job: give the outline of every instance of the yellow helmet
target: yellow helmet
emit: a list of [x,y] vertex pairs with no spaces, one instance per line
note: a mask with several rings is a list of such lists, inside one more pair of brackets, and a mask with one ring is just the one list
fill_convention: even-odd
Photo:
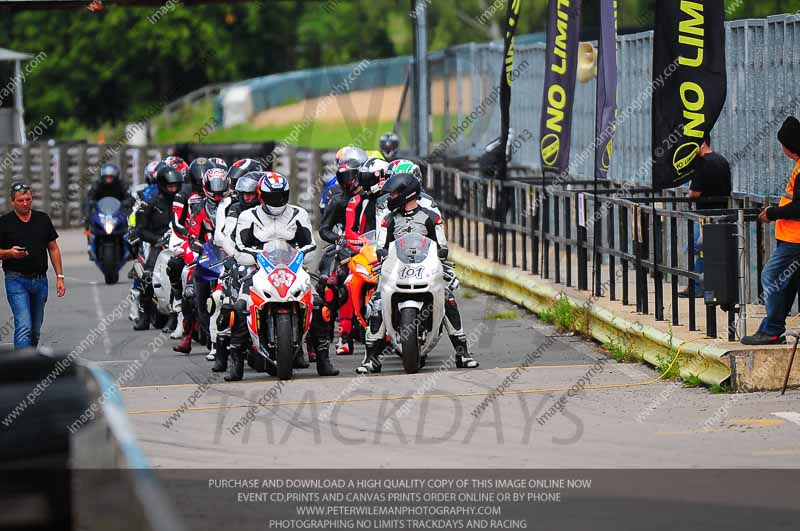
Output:
[[380,151],[376,150],[367,150],[366,152],[369,158],[377,158],[382,160],[386,160],[384,156]]

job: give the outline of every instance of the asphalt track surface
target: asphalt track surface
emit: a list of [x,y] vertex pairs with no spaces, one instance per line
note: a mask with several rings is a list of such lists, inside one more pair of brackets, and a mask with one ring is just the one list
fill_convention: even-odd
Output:
[[[577,337],[562,336],[523,310],[498,299],[462,288],[457,296],[479,370],[441,369],[453,352],[445,337],[418,375],[404,375],[399,359],[387,361],[382,374],[356,378],[353,371],[361,356],[336,357],[335,364],[343,372],[336,378],[318,378],[313,367],[299,372],[295,380],[279,384],[275,378],[246,369],[244,382],[226,383],[211,372],[204,350],[198,347],[189,356],[172,352],[174,341],[157,331],[134,332],[123,302],[131,285],[124,275],[119,285],[104,286],[100,273],[88,260],[78,237],[67,233],[62,239],[68,296],[57,300],[52,285],[41,345],[65,354],[82,342],[105,317],[108,326],[92,340],[82,358],[99,364],[119,381],[135,432],[149,461],[156,468],[515,468],[683,468],[798,467],[800,463],[800,409],[797,392],[715,396],[704,389],[688,389],[675,382],[659,380],[657,372],[643,365],[617,363],[607,358],[597,344]],[[4,300],[0,310],[0,324],[8,322],[10,311]],[[586,389],[568,397],[566,393],[580,380]],[[515,312],[506,319],[486,319],[497,312]],[[0,343],[11,341],[6,332]]]

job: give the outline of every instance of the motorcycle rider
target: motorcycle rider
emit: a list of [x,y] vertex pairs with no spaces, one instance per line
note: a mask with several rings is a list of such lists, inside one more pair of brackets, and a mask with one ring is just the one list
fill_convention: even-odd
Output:
[[397,152],[399,148],[400,142],[399,136],[393,132],[387,132],[380,137],[379,144],[379,148],[384,157],[387,162],[391,162],[397,158]]
[[[196,158],[188,167],[187,174],[182,190],[175,196],[172,207],[173,216],[172,223],[172,235],[169,247],[175,251],[175,255],[169,261],[167,265],[167,273],[170,280],[171,288],[172,311],[170,315],[170,319],[163,331],[172,331],[171,339],[179,339],[192,329],[194,319],[192,314],[183,312],[182,296],[184,288],[182,284],[182,273],[185,265],[183,257],[180,251],[181,247],[188,239],[187,218],[198,214],[203,200],[203,176],[207,170],[220,166],[206,158]],[[186,322],[186,315],[190,316],[190,321]]]
[[349,248],[354,252],[358,252],[360,248],[359,237],[367,232],[375,230],[376,226],[376,200],[381,196],[384,183],[386,179],[386,171],[389,165],[386,161],[378,158],[371,158],[363,164],[359,170],[358,182],[361,192],[353,196],[348,203],[346,209],[345,236]]
[[[202,253],[204,243],[213,241],[215,230],[216,216],[219,205],[230,192],[230,186],[226,170],[219,168],[211,168],[204,173],[202,184],[203,198],[197,210],[191,209],[187,218],[188,235],[191,249],[198,255]],[[207,302],[211,295],[211,284],[207,281],[200,280],[195,273],[193,280],[193,289],[184,289],[183,299],[184,322],[192,318],[186,315],[191,312],[191,307],[193,303],[197,323],[211,343],[209,346],[211,350],[215,350],[214,342],[216,338],[211,335],[210,318]],[[179,344],[173,347],[174,351],[187,354],[191,352],[192,333],[187,333]]]
[[[267,241],[275,239],[284,240],[306,254],[316,248],[308,212],[297,206],[289,205],[289,181],[282,175],[275,172],[262,172],[257,189],[260,206],[246,210],[239,216],[236,229],[236,252],[235,257],[238,263],[247,268],[256,264],[255,257]],[[317,356],[316,368],[319,376],[335,376],[340,372],[333,367],[329,355],[329,337],[327,327],[319,326],[324,322],[319,314],[322,308],[317,296],[315,296],[311,330]],[[231,334],[230,357],[233,365],[225,381],[237,381],[242,379],[245,350],[249,346],[250,339],[245,316],[238,313]],[[242,295],[249,293],[249,286],[242,286]]]
[[[419,181],[414,175],[406,173],[394,174],[384,185],[384,191],[390,196],[388,205],[391,212],[382,222],[386,227],[386,233],[376,242],[382,259],[388,254],[389,247],[395,239],[411,233],[419,234],[437,242],[439,249],[439,258],[444,261],[448,254],[448,245],[441,216],[433,211],[420,206],[421,188]],[[480,364],[469,355],[467,340],[463,330],[461,318],[453,292],[457,287],[457,281],[451,267],[445,266],[445,279],[450,285],[446,293],[444,324],[456,353],[455,358],[457,368],[476,368]],[[361,374],[380,372],[382,355],[378,350],[378,343],[385,337],[385,328],[381,311],[373,311],[370,317],[366,343],[366,354],[361,366],[355,370]],[[378,308],[379,301],[378,297],[374,297],[371,304]]]
[[[420,183],[421,191],[421,195],[418,201],[421,207],[431,210],[441,216],[441,212],[434,198],[424,191],[424,185],[422,173],[419,165],[408,159],[397,159],[389,163],[386,173],[386,178],[389,179],[393,174],[408,173],[414,175]],[[376,239],[380,239],[384,234],[386,229],[382,224],[383,218],[389,214],[388,201],[390,195],[385,193],[376,200]]]
[[[361,192],[358,182],[359,169],[369,159],[362,148],[346,148],[337,170],[337,182],[342,192],[331,199],[320,225],[319,235],[324,241],[335,244],[326,248],[321,259],[319,268],[320,276],[319,292],[324,294],[331,322],[335,321],[338,308],[340,332],[336,350],[338,355],[352,355],[354,345],[351,337],[353,312],[352,304],[347,300],[342,288],[347,272],[338,271],[339,254],[347,240],[343,237],[347,206],[350,199]],[[331,297],[326,294],[338,292],[339,296]]]
[[[145,261],[149,250],[149,244],[143,244],[136,234],[136,215],[143,208],[144,204],[152,198],[158,190],[156,182],[156,171],[160,162],[158,161],[152,161],[147,164],[144,173],[144,183],[137,186],[132,193],[132,197],[134,204],[132,211],[128,219],[128,225],[129,229],[126,238],[131,248],[131,256],[142,256]],[[131,304],[131,312],[129,316],[130,320],[136,320],[138,313],[139,300],[141,293],[141,283],[140,278],[133,278],[134,270],[133,268],[128,276],[134,280],[130,293],[131,300],[136,304]]]
[[[222,200],[217,209],[214,240],[216,245],[222,248],[228,256],[232,256],[235,251],[235,244],[233,240],[235,226],[228,227],[229,210],[238,204],[237,213],[231,218],[235,221],[241,211],[241,202],[238,197],[239,191],[237,187],[238,181],[241,177],[251,173],[264,171],[261,163],[253,159],[239,159],[228,169],[227,176],[232,192]],[[251,208],[258,202],[255,193],[256,189],[253,185],[251,200],[252,204],[247,208]],[[251,178],[247,184],[248,190],[253,183]]]
[[106,163],[100,169],[98,180],[92,185],[87,193],[84,205],[84,227],[86,231],[87,243],[87,247],[91,261],[95,261],[92,249],[92,240],[89,230],[91,217],[95,214],[97,202],[106,197],[113,197],[119,200],[122,204],[123,210],[128,211],[132,204],[127,188],[123,183],[120,177],[120,168],[114,164]]
[[149,319],[153,296],[152,275],[156,260],[161,250],[159,243],[169,229],[172,217],[172,203],[175,195],[180,188],[183,178],[178,170],[165,164],[159,165],[156,178],[158,191],[143,207],[137,214],[136,227],[137,236],[144,242],[151,244],[144,270],[143,288],[139,306],[139,313],[134,326],[134,330],[147,330],[149,326]]
[[[218,216],[215,228],[215,244],[222,248],[226,255],[231,256],[236,255],[235,233],[239,216],[243,211],[259,206],[258,189],[258,184],[263,172],[250,172],[238,178],[234,189],[235,197],[234,201],[228,209],[226,218],[221,225]],[[226,372],[228,365],[228,348],[221,348],[219,344],[215,355],[215,364],[211,371],[218,372]],[[239,293],[226,293],[222,295],[227,299],[237,300]],[[223,335],[226,341],[230,339],[229,332]],[[215,315],[212,318],[212,323],[219,316]],[[218,331],[218,343],[221,341]],[[220,300],[218,307],[222,305]]]

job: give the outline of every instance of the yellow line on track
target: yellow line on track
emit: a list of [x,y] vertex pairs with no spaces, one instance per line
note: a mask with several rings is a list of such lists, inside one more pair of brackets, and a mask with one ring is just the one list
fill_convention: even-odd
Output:
[[[593,366],[588,364],[582,364],[580,365],[554,365],[532,366],[504,367],[480,369],[482,371],[501,371],[551,369],[582,368]],[[186,383],[184,384],[174,384],[131,386],[121,387],[120,390],[131,390],[161,388],[170,388],[195,387],[199,385],[195,383]],[[349,380],[362,377],[375,378],[398,376],[404,376],[406,373],[398,373],[394,374],[374,374],[367,376],[349,376],[327,377],[322,381]],[[277,380],[266,379],[235,382],[212,382],[211,386],[220,384],[229,385],[239,385],[262,384],[273,382]],[[300,378],[291,381],[302,382],[308,380],[317,380],[314,377],[310,378]],[[463,372],[463,374],[469,374],[477,372],[473,371]],[[423,376],[434,373],[419,373]]]
[[[155,414],[162,413],[171,413],[181,411],[206,411],[255,407],[272,407],[331,404],[382,401],[390,401],[420,399],[463,398],[472,397],[488,397],[494,392],[476,392],[474,393],[461,393],[430,395],[408,395],[388,397],[365,397],[346,399],[336,399],[312,401],[303,401],[257,404],[250,403],[246,404],[226,406],[209,406],[193,407],[184,409],[176,408],[130,411],[129,415]],[[561,392],[569,391],[572,387],[533,389],[510,391],[495,395],[497,398],[509,395],[516,395]],[[647,382],[624,384],[611,384],[599,386],[585,386],[582,391],[638,387],[656,384],[660,379],[656,379]]]

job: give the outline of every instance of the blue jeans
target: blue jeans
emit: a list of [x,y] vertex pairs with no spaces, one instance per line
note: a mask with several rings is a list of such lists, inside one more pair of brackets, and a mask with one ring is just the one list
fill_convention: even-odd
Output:
[[777,246],[768,261],[762,273],[762,286],[766,315],[759,328],[758,332],[772,336],[780,336],[786,331],[785,322],[797,294],[800,278],[797,273],[800,269],[800,244],[778,241]]
[[32,279],[13,272],[5,272],[5,288],[8,302],[14,317],[14,343],[15,349],[38,346],[41,327],[43,322],[45,305],[48,297],[48,284],[46,276],[36,279]]

